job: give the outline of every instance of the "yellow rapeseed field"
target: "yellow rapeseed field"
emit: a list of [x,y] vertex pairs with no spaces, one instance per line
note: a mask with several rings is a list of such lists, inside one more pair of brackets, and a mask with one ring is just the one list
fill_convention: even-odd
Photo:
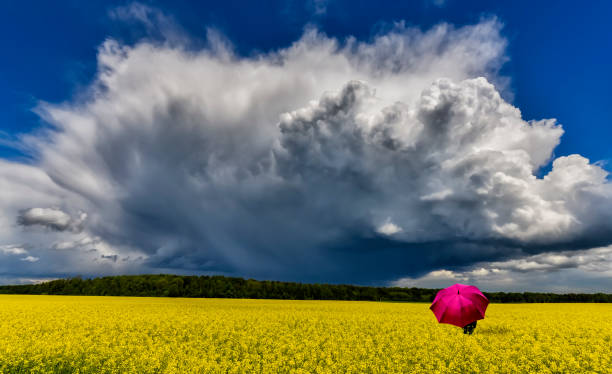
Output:
[[518,373],[533,372],[552,373],[612,372],[612,304],[490,304],[485,321],[480,321],[473,336],[464,335],[459,328],[437,323],[427,304],[365,302],[142,298],[111,297],[23,296],[4,296],[0,297],[0,373],[46,373],[65,372],[88,373],[154,373],[191,372],[218,373],[265,372],[322,373],[467,372]]

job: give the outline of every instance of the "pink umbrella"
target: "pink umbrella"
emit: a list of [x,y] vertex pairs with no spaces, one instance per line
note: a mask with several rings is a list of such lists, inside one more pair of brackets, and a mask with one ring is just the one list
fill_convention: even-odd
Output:
[[463,327],[477,320],[484,319],[486,309],[489,303],[488,300],[477,287],[469,285],[459,284],[455,284],[439,291],[436,296],[430,307],[437,319],[439,323],[445,323],[461,327]]

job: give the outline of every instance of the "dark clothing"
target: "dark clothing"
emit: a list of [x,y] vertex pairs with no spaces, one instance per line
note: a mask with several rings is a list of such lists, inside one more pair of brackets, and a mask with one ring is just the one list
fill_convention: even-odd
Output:
[[477,321],[475,321],[465,326],[464,327],[464,334],[469,334],[471,335],[476,327],[477,323]]

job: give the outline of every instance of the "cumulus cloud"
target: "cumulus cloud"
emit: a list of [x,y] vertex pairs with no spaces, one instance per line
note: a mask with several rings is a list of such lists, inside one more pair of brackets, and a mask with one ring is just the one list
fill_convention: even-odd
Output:
[[87,213],[80,212],[77,218],[74,218],[60,209],[54,208],[30,208],[21,212],[17,218],[18,223],[23,226],[32,226],[37,225],[46,227],[58,231],[63,231],[67,230],[80,231],[82,225],[87,217]]
[[31,256],[27,256],[20,259],[22,261],[31,262],[35,262],[39,261],[39,258],[37,257]]
[[402,231],[401,227],[398,226],[389,220],[388,219],[385,223],[378,227],[376,231],[379,233],[387,235],[392,235]]
[[16,255],[25,254],[28,252],[23,248],[18,246],[12,245],[2,245],[4,246],[0,246],[0,252],[1,252],[6,255]]
[[[490,18],[460,29],[444,23],[425,31],[400,24],[368,41],[337,40],[310,28],[290,47],[247,58],[234,55],[227,42],[211,33],[209,47],[199,50],[185,48],[181,38],[166,37],[163,44],[146,39],[132,46],[110,39],[101,45],[98,54],[99,72],[86,97],[60,104],[41,104],[37,111],[50,127],[21,138],[35,160],[31,165],[0,160],[0,181],[9,197],[0,196],[0,245],[26,246],[38,261],[22,272],[42,278],[71,273],[90,274],[153,271],[215,273],[271,278],[365,283],[380,282],[439,269],[452,262],[458,266],[562,250],[579,250],[612,242],[611,191],[604,169],[579,155],[557,158],[544,179],[534,175],[549,162],[564,130],[553,120],[528,121],[501,96],[507,80],[497,74],[506,57],[500,22]],[[136,19],[153,29],[161,22],[156,11],[135,6],[115,10],[116,19]]]
[[567,292],[608,292],[612,286],[612,246],[573,251],[549,252],[509,260],[477,263],[460,270],[448,270],[444,269],[432,271],[419,277],[406,277],[393,281],[389,285],[404,287],[427,287],[442,288],[456,282],[474,284],[489,291],[530,291],[539,292],[544,291]]
[[[437,80],[424,91],[414,107],[398,102],[385,107],[368,85],[355,81],[348,84],[338,93],[330,93],[307,107],[283,115],[280,125],[282,150],[277,153],[277,170],[287,180],[298,180],[315,199],[327,200],[332,211],[351,212],[346,218],[362,215],[364,220],[379,220],[389,216],[403,231],[398,238],[407,241],[424,241],[460,237],[474,239],[501,238],[527,242],[555,242],[569,240],[580,234],[583,223],[604,218],[573,208],[567,196],[584,193],[603,203],[609,202],[610,188],[605,182],[606,172],[577,155],[556,159],[552,170],[544,179],[537,179],[533,173],[548,161],[563,131],[553,120],[527,122],[521,119],[519,111],[503,100],[493,86],[482,77],[457,83],[444,79]],[[352,193],[330,198],[347,189]]]

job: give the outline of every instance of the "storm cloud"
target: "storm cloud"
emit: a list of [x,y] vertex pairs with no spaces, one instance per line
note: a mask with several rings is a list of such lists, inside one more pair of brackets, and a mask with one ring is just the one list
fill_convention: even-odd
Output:
[[[612,243],[612,189],[604,169],[579,155],[552,158],[564,130],[553,120],[525,121],[519,110],[507,102],[507,79],[497,74],[505,59],[505,43],[498,20],[486,19],[477,24],[458,28],[443,23],[425,31],[400,24],[368,41],[333,39],[311,28],[288,48],[250,57],[239,57],[217,33],[210,32],[208,48],[194,50],[186,45],[185,36],[126,45],[109,38],[98,49],[98,74],[85,95],[61,104],[42,103],[36,110],[48,126],[34,133],[22,135],[20,145],[34,160],[29,164],[0,160],[0,183],[6,193],[0,197],[0,243],[3,247],[0,272],[28,278],[78,274],[90,275],[145,272],[216,273],[288,280],[378,283],[486,262],[508,261],[545,252],[578,251]],[[159,15],[153,9],[139,8],[147,28],[154,28]],[[179,33],[164,19],[162,34]],[[552,161],[552,170],[540,179],[537,172]],[[134,10],[124,9],[115,13],[126,19]],[[23,248],[21,261],[12,248]]]

